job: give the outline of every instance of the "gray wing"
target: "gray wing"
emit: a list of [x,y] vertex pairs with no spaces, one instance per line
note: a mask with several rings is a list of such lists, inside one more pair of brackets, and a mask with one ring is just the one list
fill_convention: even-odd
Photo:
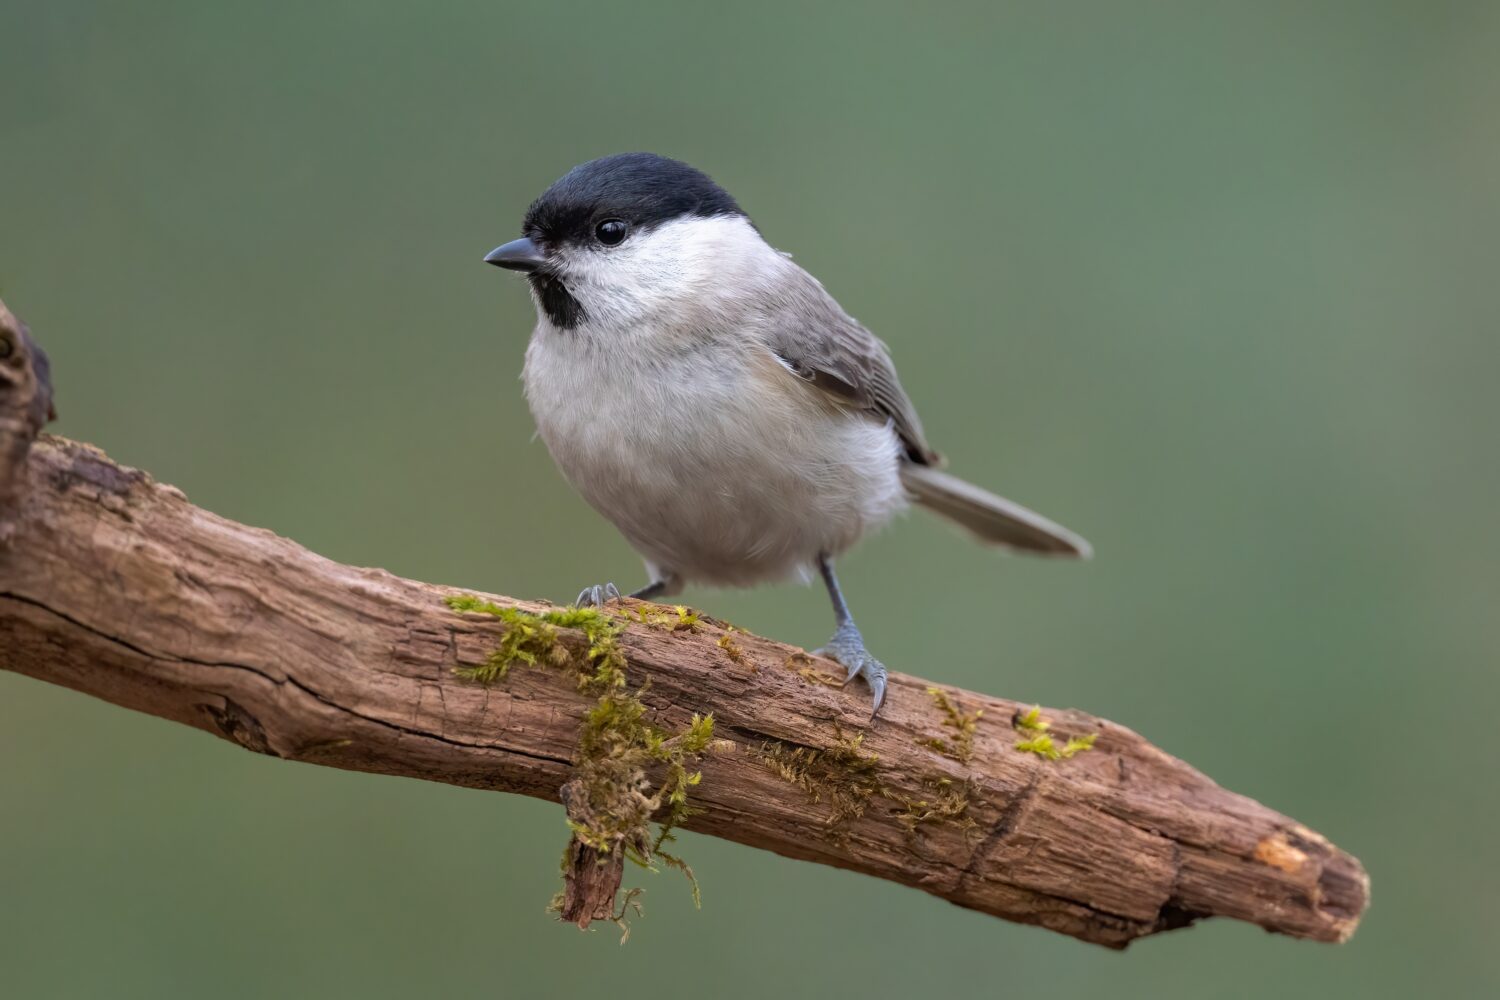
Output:
[[917,414],[901,386],[886,346],[877,338],[846,314],[810,275],[796,267],[795,276],[777,287],[778,299],[766,331],[768,345],[791,372],[830,396],[840,405],[865,412],[873,419],[891,423],[905,446],[907,461],[901,469],[902,482],[914,501],[959,524],[984,541],[1028,552],[1088,558],[1092,550],[1084,539],[1027,508],[937,470],[942,458],[927,445]]
[[848,406],[868,412],[875,420],[890,421],[905,447],[908,460],[923,465],[938,465],[942,459],[926,442],[919,417],[901,385],[886,344],[849,316],[815,279],[800,268],[794,269],[798,277],[766,333],[769,346],[793,373]]

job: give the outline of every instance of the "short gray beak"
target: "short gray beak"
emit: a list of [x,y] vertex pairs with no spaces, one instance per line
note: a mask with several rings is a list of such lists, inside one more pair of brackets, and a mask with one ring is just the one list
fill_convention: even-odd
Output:
[[539,249],[529,238],[522,237],[494,249],[484,257],[484,261],[506,269],[530,273],[536,270],[545,263],[545,259]]

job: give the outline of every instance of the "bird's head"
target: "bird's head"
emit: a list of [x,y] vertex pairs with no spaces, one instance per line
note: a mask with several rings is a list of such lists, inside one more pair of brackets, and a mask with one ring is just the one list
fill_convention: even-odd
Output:
[[733,198],[706,174],[680,161],[649,153],[623,153],[589,161],[570,170],[532,203],[522,224],[523,237],[491,250],[484,261],[527,275],[540,318],[558,329],[608,332],[644,326],[675,327],[701,320],[703,310],[725,310],[769,264],[766,255],[775,256]]

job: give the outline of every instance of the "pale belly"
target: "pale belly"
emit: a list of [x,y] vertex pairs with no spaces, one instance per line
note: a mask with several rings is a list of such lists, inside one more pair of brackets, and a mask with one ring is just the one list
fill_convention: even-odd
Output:
[[542,438],[564,476],[595,509],[608,518],[657,573],[713,585],[740,586],[807,573],[820,553],[836,555],[884,523],[907,504],[898,471],[898,443],[892,430],[861,415],[826,405],[815,390],[781,369],[770,355],[748,354],[743,346],[700,348],[694,356],[669,358],[608,357],[566,344],[534,344],[527,354],[526,392]]

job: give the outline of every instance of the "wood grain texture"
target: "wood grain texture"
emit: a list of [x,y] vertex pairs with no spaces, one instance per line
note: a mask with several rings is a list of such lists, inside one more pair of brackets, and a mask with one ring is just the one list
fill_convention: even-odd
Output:
[[[630,626],[622,638],[632,687],[650,681],[643,699],[661,726],[681,730],[694,712],[714,714],[720,740],[705,761],[690,829],[795,858],[845,868],[909,885],[970,908],[1113,947],[1208,916],[1230,916],[1281,933],[1324,941],[1347,940],[1367,902],[1368,882],[1359,862],[1295,821],[1223,788],[1122,726],[1072,710],[1044,710],[1058,736],[1099,732],[1094,750],[1057,762],[1016,750],[1012,721],[1025,705],[944,687],[962,712],[983,711],[967,762],[924,744],[953,736],[923,680],[894,673],[881,719],[869,726],[867,691],[825,683],[836,667],[774,641],[735,631],[723,646],[724,627],[708,618],[696,632]],[[13,502],[14,539],[0,554],[0,666],[203,730],[259,753],[347,769],[399,775],[556,800],[570,773],[582,714],[591,703],[564,672],[520,667],[490,688],[459,680],[453,668],[483,661],[502,629],[492,617],[451,612],[442,602],[449,589],[332,562],[267,531],[240,525],[193,506],[178,490],[111,461],[92,447],[44,435],[30,452],[27,486]],[[854,773],[838,762],[858,735],[864,736]],[[795,781],[777,761],[813,761]],[[547,605],[495,596],[497,602],[539,611]],[[555,866],[556,851],[541,845],[536,863]]]

